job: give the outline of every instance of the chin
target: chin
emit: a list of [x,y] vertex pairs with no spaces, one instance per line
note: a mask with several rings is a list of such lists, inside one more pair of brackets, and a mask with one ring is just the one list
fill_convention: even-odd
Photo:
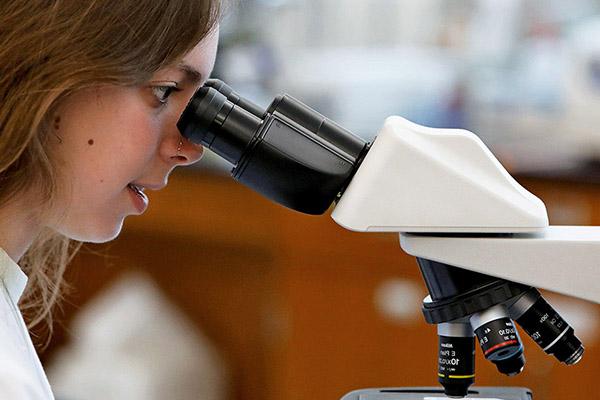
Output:
[[81,224],[80,224],[72,229],[65,229],[59,233],[61,233],[71,239],[82,242],[91,243],[103,243],[111,241],[118,237],[122,229],[123,223],[123,219],[120,219],[117,223],[110,225],[87,224],[83,227],[87,228],[83,230]]

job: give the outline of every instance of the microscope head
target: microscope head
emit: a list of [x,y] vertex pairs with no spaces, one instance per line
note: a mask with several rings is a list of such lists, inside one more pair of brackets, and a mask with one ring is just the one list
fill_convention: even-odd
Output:
[[[289,95],[279,95],[266,110],[241,97],[222,81],[210,80],[193,97],[177,124],[183,136],[212,150],[233,165],[232,175],[235,179],[275,201],[294,210],[310,214],[322,214],[336,201],[332,218],[345,229],[367,232],[516,233],[540,231],[549,225],[544,203],[520,186],[501,165],[476,135],[461,129],[435,129],[418,125],[399,117],[389,117],[371,145]],[[369,166],[358,168],[364,159]],[[353,180],[355,172],[361,178]]]

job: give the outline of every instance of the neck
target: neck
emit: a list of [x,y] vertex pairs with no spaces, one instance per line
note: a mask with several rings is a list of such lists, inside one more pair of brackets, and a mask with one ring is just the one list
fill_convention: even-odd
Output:
[[25,201],[14,201],[1,207],[0,208],[0,247],[3,248],[10,258],[17,263],[24,255],[31,245],[41,229],[41,225],[35,215],[35,211],[25,205],[29,203]]

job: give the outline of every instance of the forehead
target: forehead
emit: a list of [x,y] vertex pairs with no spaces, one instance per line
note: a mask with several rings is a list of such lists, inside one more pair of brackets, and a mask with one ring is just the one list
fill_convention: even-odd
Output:
[[158,71],[156,75],[160,76],[166,73],[176,72],[184,74],[188,81],[198,84],[206,80],[211,73],[214,66],[216,56],[218,41],[218,26],[212,31],[183,57],[177,64]]
[[186,64],[198,67],[209,65],[211,71],[214,64],[216,55],[219,33],[218,25],[201,41],[189,52],[183,57],[182,62]]

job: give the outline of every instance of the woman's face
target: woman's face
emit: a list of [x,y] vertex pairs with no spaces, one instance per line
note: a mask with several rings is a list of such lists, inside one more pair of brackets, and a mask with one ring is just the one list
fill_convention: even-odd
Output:
[[58,161],[58,200],[45,225],[73,239],[89,242],[103,242],[113,239],[119,234],[125,217],[132,214],[141,214],[144,208],[128,185],[133,182],[146,187],[146,191],[162,189],[167,183],[169,174],[177,166],[191,164],[199,160],[202,154],[202,148],[182,138],[176,126],[176,122],[196,89],[201,86],[210,74],[214,65],[219,31],[215,30],[184,57],[179,65],[158,71],[147,84],[140,87],[105,86],[81,91],[68,98],[59,108],[54,120],[54,129],[62,141],[56,140],[50,147],[51,157]]

